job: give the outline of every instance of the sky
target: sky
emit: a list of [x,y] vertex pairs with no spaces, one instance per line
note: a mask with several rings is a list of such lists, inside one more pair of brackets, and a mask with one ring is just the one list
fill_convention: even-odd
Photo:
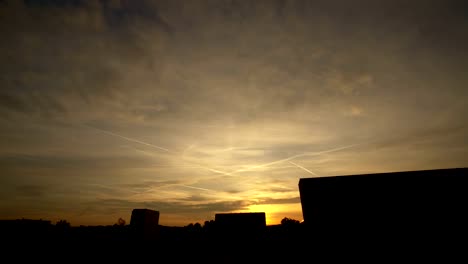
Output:
[[129,223],[132,208],[146,208],[160,211],[160,225],[181,226],[213,219],[216,213],[241,212],[266,212],[267,224],[279,224],[284,217],[303,220],[298,183],[300,178],[460,167],[468,167],[468,4],[464,1],[389,1],[211,0],[207,1],[43,0],[1,0],[0,9],[0,219],[65,219],[73,225],[112,225],[121,217]]

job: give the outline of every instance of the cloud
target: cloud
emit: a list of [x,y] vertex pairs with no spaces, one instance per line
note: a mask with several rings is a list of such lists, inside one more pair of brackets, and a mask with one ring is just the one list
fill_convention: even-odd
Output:
[[[296,189],[292,188],[282,187],[273,187],[269,188],[266,188],[262,190],[273,193],[286,193],[293,192],[297,191],[297,187]],[[285,184],[283,181],[282,184]]]
[[17,186],[16,190],[18,195],[20,196],[34,198],[39,198],[43,196],[47,191],[47,187],[46,186],[36,185],[19,185],[21,186]]
[[255,204],[285,204],[300,203],[300,197],[294,197],[292,198],[278,199],[270,198],[266,198],[262,200]]
[[346,112],[345,115],[354,116],[360,116],[362,115],[364,111],[361,107],[357,106],[354,106],[354,105],[350,107],[349,112]]
[[122,184],[121,186],[125,187],[134,188],[155,188],[182,183],[180,181],[174,180],[166,180],[164,181],[146,181],[142,183],[138,183]]
[[[54,184],[67,192],[65,202],[56,204],[47,199],[48,195],[37,196],[38,204],[21,206],[50,212],[59,209],[77,215],[68,205],[84,210],[89,203],[90,209],[80,219],[94,220],[88,215],[122,211],[141,206],[168,209],[175,219],[177,211],[192,216],[197,212],[211,213],[217,210],[243,210],[256,200],[273,203],[296,202],[298,177],[307,173],[288,163],[288,159],[320,175],[434,166],[465,165],[467,108],[464,100],[467,96],[466,19],[463,13],[465,3],[454,1],[359,1],[351,3],[340,1],[80,1],[1,1],[0,84],[0,157],[1,191],[10,193],[23,184]],[[11,197],[2,200],[0,211],[12,212],[12,204],[20,203]],[[355,144],[360,147],[314,155],[303,155]],[[62,199],[63,191],[50,187]],[[89,126],[111,132],[104,133]]]
[[[72,117],[77,118],[75,108],[90,108],[91,112],[96,112],[101,104],[108,99],[119,99],[118,94],[122,87],[116,84],[124,73],[121,66],[138,68],[152,63],[152,58],[148,60],[146,54],[165,38],[165,24],[158,15],[156,9],[124,2],[117,8],[91,1],[76,2],[72,1],[61,3],[54,1],[27,1],[25,6],[5,4],[1,10],[5,20],[2,24],[8,35],[2,45],[2,49],[8,50],[6,59],[8,66],[1,67],[3,89],[10,94],[2,94],[2,98],[12,110],[18,110],[51,114],[63,116],[67,110],[73,112]],[[152,32],[158,32],[158,37],[148,39]],[[118,24],[119,30],[115,31],[111,24]],[[125,41],[126,36],[134,41]],[[140,25],[139,30],[135,31],[137,25]]]
[[150,202],[138,202],[116,199],[106,199],[90,203],[93,204],[99,204],[99,208],[108,208],[108,210],[114,210],[140,208],[147,208],[160,211],[161,214],[167,213],[168,214],[179,214],[182,216],[188,214],[198,214],[202,215],[208,213],[222,212],[237,211],[246,209],[249,203],[244,201],[236,201],[216,202],[196,204],[159,202],[160,201]]
[[110,157],[92,157],[85,155],[80,156],[76,155],[69,156],[61,155],[29,155],[21,153],[16,154],[7,154],[1,156],[1,161],[8,161],[4,166],[18,167],[23,167],[25,166],[31,169],[49,168],[64,169],[79,168],[83,171],[87,170],[106,169],[110,169],[114,170],[128,168],[129,165],[134,166],[149,166],[149,161],[147,160],[131,157],[125,155]]
[[0,94],[0,106],[2,107],[16,111],[18,111],[22,112],[28,109],[28,107],[21,99],[11,95],[5,94]]

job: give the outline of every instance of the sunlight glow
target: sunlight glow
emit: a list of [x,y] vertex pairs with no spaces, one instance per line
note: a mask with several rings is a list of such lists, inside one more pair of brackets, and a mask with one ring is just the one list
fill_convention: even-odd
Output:
[[249,206],[247,210],[242,212],[265,212],[266,216],[266,225],[275,225],[280,224],[282,219],[286,217],[298,220],[302,220],[302,208],[300,203],[290,203],[286,204],[258,204]]

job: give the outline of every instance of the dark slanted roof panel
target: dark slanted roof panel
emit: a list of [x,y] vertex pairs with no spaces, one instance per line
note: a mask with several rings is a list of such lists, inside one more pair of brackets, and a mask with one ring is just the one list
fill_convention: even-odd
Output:
[[421,230],[430,226],[431,230],[438,230],[461,227],[467,219],[465,211],[468,207],[468,168],[425,170],[341,176],[299,179],[299,188],[304,220],[307,225],[319,227],[324,230],[360,230],[364,232],[406,230]]

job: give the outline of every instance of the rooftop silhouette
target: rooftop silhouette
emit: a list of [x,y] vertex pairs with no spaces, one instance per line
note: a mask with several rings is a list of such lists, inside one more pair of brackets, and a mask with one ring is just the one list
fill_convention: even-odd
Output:
[[221,213],[215,215],[215,220],[216,230],[220,236],[233,237],[244,236],[255,237],[259,237],[263,235],[265,231],[266,223],[266,216],[264,212],[252,212],[250,213]]
[[134,235],[138,238],[157,238],[159,229],[159,211],[152,210],[148,209],[133,209],[131,216],[130,226]]
[[215,215],[215,221],[218,227],[223,228],[229,228],[242,227],[251,229],[264,228],[266,225],[266,216],[264,212],[250,212],[248,213],[220,213]]
[[461,230],[466,229],[467,218],[466,213],[468,206],[468,168],[427,170],[383,173],[327,177],[311,178],[302,178],[299,182],[299,188],[304,220],[309,229],[317,234],[329,234],[340,235],[346,233],[356,233],[369,235],[380,238],[391,236],[395,236],[411,238],[438,235],[449,236],[461,234]]
[[139,252],[144,248],[157,252],[161,255],[168,254],[175,248],[187,253],[183,255],[193,261],[203,259],[202,255],[196,253],[208,249],[222,255],[224,259],[241,261],[243,252],[237,252],[238,247],[259,249],[258,245],[263,245],[266,251],[258,251],[258,256],[269,256],[262,261],[275,260],[275,255],[270,252],[294,252],[295,256],[307,256],[308,250],[298,251],[299,245],[313,247],[326,245],[331,241],[341,241],[354,242],[357,238],[366,240],[370,243],[380,243],[396,238],[399,244],[410,243],[429,243],[437,245],[466,238],[468,218],[466,214],[468,196],[467,187],[468,168],[397,172],[312,178],[303,178],[299,180],[299,189],[304,219],[302,223],[294,219],[284,218],[279,225],[266,226],[266,216],[265,212],[243,213],[215,213],[215,220],[206,221],[203,225],[196,223],[181,227],[172,227],[159,225],[159,211],[148,209],[133,209],[130,224],[126,226],[123,220],[111,226],[87,226],[73,227],[64,219],[54,225],[48,220],[38,220],[24,219],[0,221],[0,230],[4,239],[12,245],[37,245],[47,241],[64,244],[76,242],[89,248],[98,248],[102,245],[114,245],[118,247],[126,247],[127,252]]

